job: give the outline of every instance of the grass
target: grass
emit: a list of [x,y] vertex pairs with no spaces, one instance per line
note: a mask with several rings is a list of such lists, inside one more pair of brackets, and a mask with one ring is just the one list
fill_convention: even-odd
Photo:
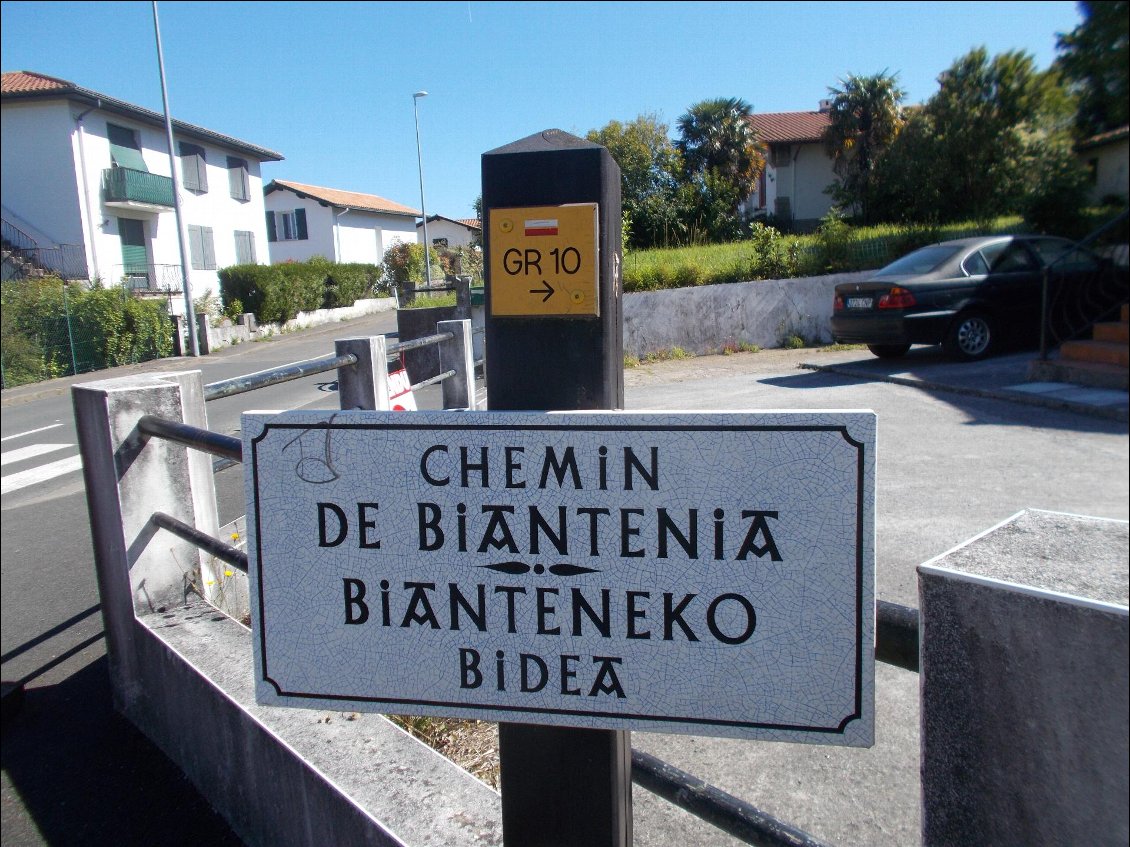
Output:
[[497,729],[497,724],[483,721],[447,718],[390,715],[388,719],[482,781],[498,790],[500,772]]
[[[1021,231],[1024,226],[1021,217],[1009,216],[983,222],[964,222],[939,226],[905,225],[882,225],[870,227],[846,227],[838,232],[795,236],[782,234],[776,241],[784,263],[788,267],[787,277],[818,275],[831,272],[877,268],[918,247],[930,243],[976,234]],[[744,281],[766,278],[758,269],[772,264],[758,254],[756,244],[749,240],[723,244],[631,251],[624,255],[623,279],[625,292],[647,291]]]

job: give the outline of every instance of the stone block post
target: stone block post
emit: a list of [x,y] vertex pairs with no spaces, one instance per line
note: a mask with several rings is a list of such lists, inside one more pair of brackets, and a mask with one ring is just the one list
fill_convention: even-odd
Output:
[[452,332],[454,338],[439,343],[439,372],[455,369],[456,375],[442,382],[443,409],[465,409],[474,410],[476,406],[476,395],[472,327],[470,320],[456,320],[454,321],[442,321],[437,324],[438,333]]
[[338,369],[338,390],[341,410],[359,409],[364,410],[387,410],[391,408],[388,386],[386,340],[385,336],[338,338],[335,342],[335,354],[340,356],[350,353],[356,355],[358,360],[356,364]]
[[142,681],[131,663],[135,616],[154,614],[184,603],[190,582],[218,582],[209,555],[155,526],[150,518],[155,511],[162,511],[215,537],[219,533],[211,455],[165,440],[140,435],[136,422],[146,414],[202,428],[208,427],[200,371],[139,375],[75,385],[72,391],[111,672],[119,705],[140,692]]
[[1127,522],[1028,510],[919,569],[921,629],[921,730],[924,845],[987,844],[1059,845],[1128,843],[1128,693]]

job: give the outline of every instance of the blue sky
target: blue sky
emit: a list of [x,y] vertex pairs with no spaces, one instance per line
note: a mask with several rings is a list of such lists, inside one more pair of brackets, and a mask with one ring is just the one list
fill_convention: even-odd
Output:
[[[1081,20],[1075,2],[771,2],[745,3],[612,2],[592,3],[465,2],[161,2],[157,5],[173,116],[278,151],[286,160],[264,166],[264,176],[375,194],[415,207],[420,203],[412,93],[424,88],[430,95],[418,102],[427,212],[457,218],[471,216],[480,188],[481,153],[551,127],[581,135],[614,120],[652,113],[672,128],[691,104],[711,97],[741,97],[759,112],[811,110],[845,75],[896,72],[911,104],[930,98],[940,72],[973,47],[984,45],[992,53],[1023,49],[1044,69],[1055,59],[1056,34],[1072,30]],[[156,111],[162,111],[151,2],[3,2],[0,6],[1,69],[42,72]]]

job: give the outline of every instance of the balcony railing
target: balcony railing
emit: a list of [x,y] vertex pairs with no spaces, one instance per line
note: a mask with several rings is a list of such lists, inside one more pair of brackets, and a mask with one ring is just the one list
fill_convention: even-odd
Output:
[[138,204],[172,209],[174,205],[174,192],[172,178],[127,168],[117,167],[104,170],[102,180],[104,202],[109,203]]
[[157,293],[179,294],[183,289],[183,273],[180,265],[158,264],[130,264],[128,265],[113,265],[111,271],[114,281],[121,281],[123,286],[138,294]]

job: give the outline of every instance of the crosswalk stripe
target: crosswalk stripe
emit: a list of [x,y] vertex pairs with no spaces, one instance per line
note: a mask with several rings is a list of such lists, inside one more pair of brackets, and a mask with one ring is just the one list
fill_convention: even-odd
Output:
[[14,434],[0,438],[0,442],[3,442],[18,438],[23,437],[41,432],[63,426],[62,422],[24,432]]
[[8,451],[0,454],[0,466],[11,464],[41,455],[74,446],[70,444],[60,443],[40,443]]
[[44,482],[59,476],[81,469],[82,465],[81,456],[78,455],[27,470],[5,476],[0,481],[0,494],[6,494],[40,482]]

